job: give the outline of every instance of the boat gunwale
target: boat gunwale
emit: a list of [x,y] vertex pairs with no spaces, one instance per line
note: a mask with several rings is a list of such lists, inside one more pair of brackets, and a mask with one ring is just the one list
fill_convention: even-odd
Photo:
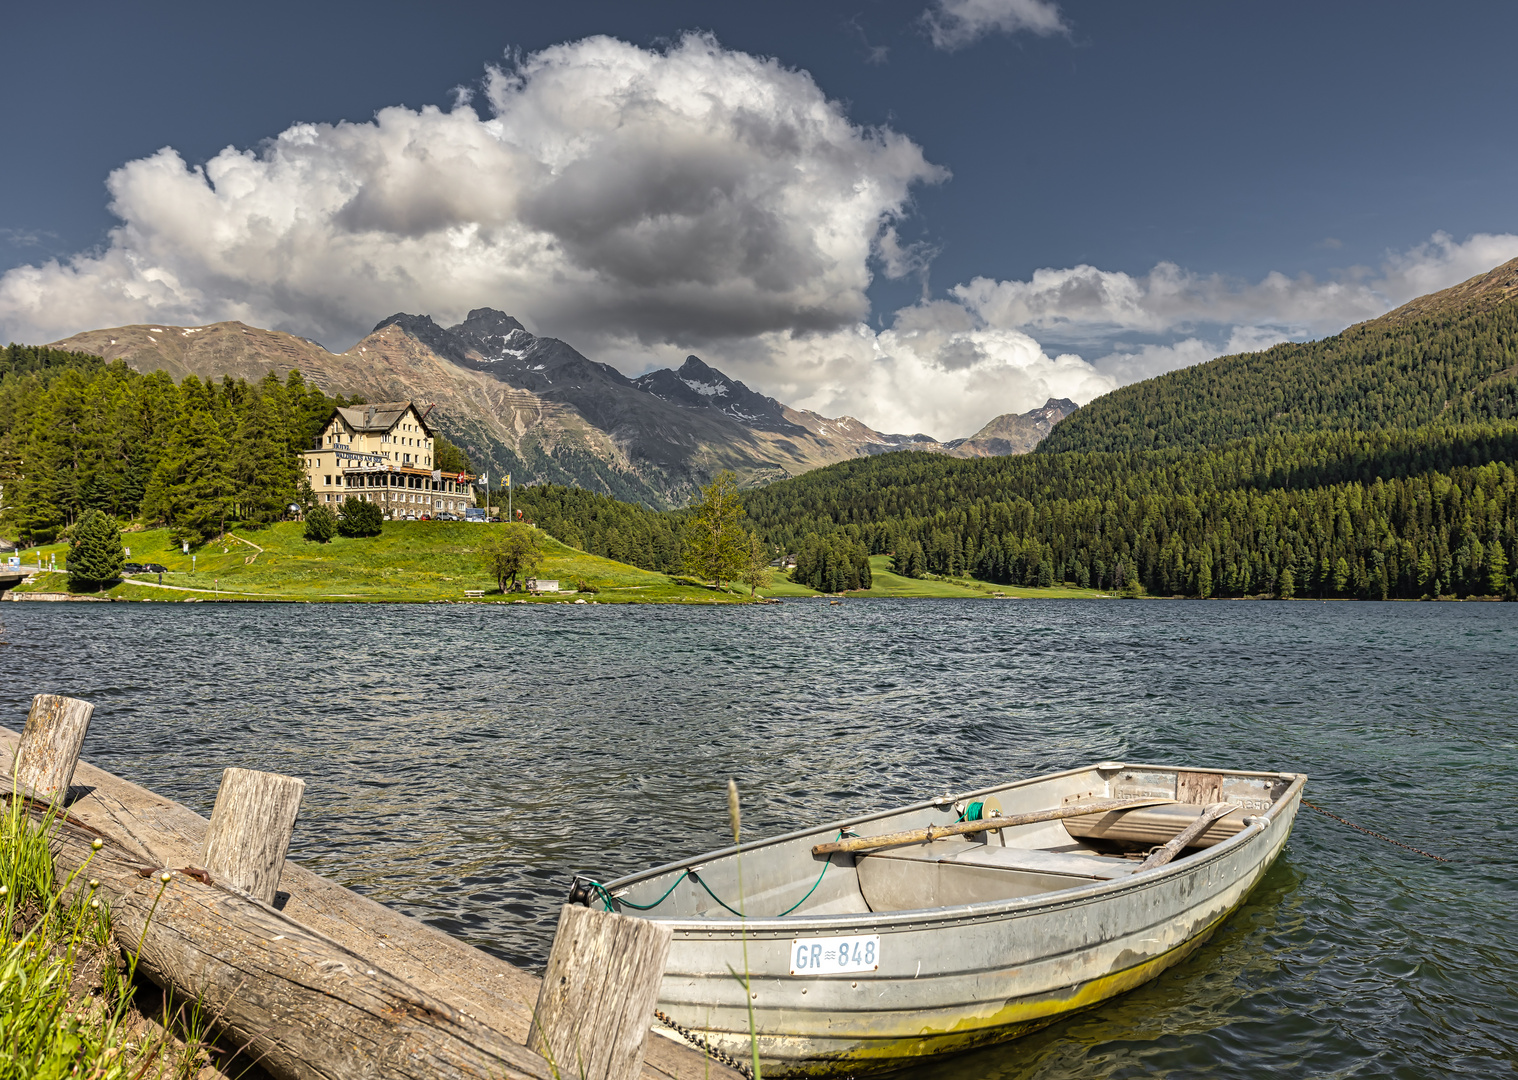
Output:
[[1230,838],[1159,867],[1120,878],[1029,896],[969,904],[888,912],[859,912],[804,916],[698,918],[663,916],[638,911],[634,916],[654,920],[682,935],[698,935],[708,939],[742,935],[766,939],[791,937],[801,930],[835,931],[840,927],[911,929],[963,925],[1072,907],[1151,887],[1190,872],[1226,855],[1270,829],[1279,813],[1299,796],[1308,778],[1304,773],[1104,762],[946,796],[773,837],[708,852],[609,882],[604,887],[610,893],[677,871],[700,868],[704,863],[846,828],[887,817],[961,801],[1095,770],[1129,769],[1200,773],[1290,780],[1289,786],[1267,810],[1248,816],[1248,825]]

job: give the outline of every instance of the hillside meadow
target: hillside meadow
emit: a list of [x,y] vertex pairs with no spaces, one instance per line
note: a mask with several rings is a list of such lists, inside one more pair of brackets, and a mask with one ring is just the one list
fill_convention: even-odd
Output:
[[[448,522],[386,522],[377,538],[335,538],[324,545],[305,540],[301,523],[286,522],[255,530],[236,529],[187,553],[171,541],[168,529],[140,529],[122,535],[131,562],[160,564],[168,568],[159,586],[157,574],[138,574],[91,595],[115,599],[164,601],[249,600],[324,602],[419,602],[464,601],[466,591],[483,590],[478,602],[565,603],[579,599],[602,603],[741,603],[749,600],[748,588],[735,585],[718,590],[580,551],[542,533],[545,558],[537,576],[557,580],[567,592],[583,581],[599,591],[527,596],[519,592],[503,596],[485,570],[477,549],[491,526]],[[989,598],[993,597],[1096,598],[1106,594],[1072,587],[1039,589],[995,585],[966,578],[908,578],[891,572],[889,556],[871,558],[873,588],[844,594],[851,598]],[[67,544],[52,544],[24,550],[27,565],[55,559],[59,571],[41,573],[16,592],[69,593],[64,566]],[[805,598],[823,595],[776,572],[762,597]]]
[[[121,599],[174,601],[224,599],[373,602],[460,601],[468,590],[484,590],[486,601],[571,602],[577,598],[604,603],[653,602],[732,603],[746,601],[748,593],[679,584],[669,577],[573,549],[543,533],[544,559],[537,576],[559,581],[566,590],[585,580],[600,592],[532,598],[519,593],[502,597],[477,551],[492,526],[459,522],[385,522],[379,537],[335,538],[325,545],[305,540],[301,523],[285,522],[256,530],[236,529],[187,553],[172,542],[168,529],[139,530],[122,535],[131,562],[163,564],[168,569],[159,588],[157,575],[136,575],[96,594]],[[18,591],[67,592],[67,577],[62,571],[67,545],[55,544],[25,551],[25,561],[32,565],[38,552],[44,565],[53,554],[61,571],[42,574]]]

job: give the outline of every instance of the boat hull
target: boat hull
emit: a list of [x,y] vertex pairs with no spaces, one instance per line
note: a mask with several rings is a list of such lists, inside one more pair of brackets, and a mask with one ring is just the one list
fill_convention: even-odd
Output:
[[[1242,904],[1285,847],[1300,798],[1300,779],[1269,810],[1232,838],[1160,869],[1102,883],[998,902],[909,911],[870,912],[801,919],[748,919],[740,931],[737,919],[668,919],[675,932],[658,1006],[679,1024],[737,1060],[750,1059],[749,1004],[753,1012],[760,1058],[768,1075],[827,1076],[901,1068],[925,1057],[960,1052],[1013,1039],[1141,985],[1192,954]],[[810,976],[794,971],[796,940],[865,937],[878,937],[876,969]],[[747,988],[732,974],[749,972]]]

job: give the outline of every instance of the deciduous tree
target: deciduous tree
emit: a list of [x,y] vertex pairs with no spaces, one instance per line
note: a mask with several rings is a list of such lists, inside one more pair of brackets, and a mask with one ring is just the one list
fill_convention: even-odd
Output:
[[701,501],[693,507],[686,524],[684,564],[688,573],[713,582],[714,588],[720,588],[723,581],[732,581],[743,573],[749,554],[748,534],[740,523],[744,511],[734,475],[731,471],[722,471],[710,484],[703,488]]
[[518,588],[519,578],[532,576],[543,558],[540,533],[533,527],[523,523],[511,522],[499,525],[485,526],[490,531],[479,551],[487,571],[498,583],[499,590],[505,594],[509,580],[512,592]]

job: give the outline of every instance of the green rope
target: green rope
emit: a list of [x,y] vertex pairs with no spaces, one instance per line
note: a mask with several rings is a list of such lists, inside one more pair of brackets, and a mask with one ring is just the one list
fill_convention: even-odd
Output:
[[686,877],[690,876],[690,872],[686,869],[682,874],[659,899],[649,904],[639,904],[621,897],[613,897],[601,883],[593,881],[591,883],[600,895],[608,912],[615,912],[614,903],[624,905],[639,910],[649,910],[656,907],[665,900]]
[[[613,897],[602,883],[595,881],[588,882],[599,895],[608,912],[615,912],[615,905],[622,905],[644,911],[653,909],[663,902],[687,878],[693,880],[715,901],[726,910],[740,918],[748,918],[745,914],[731,907],[711,890],[700,877],[687,868],[659,899],[649,904],[639,904],[622,897]],[[777,918],[788,916],[804,904],[819,886],[831,863],[831,855],[824,862],[823,868],[807,893],[795,904],[779,914]],[[844,837],[844,831],[840,829],[839,838]]]
[[708,895],[726,910],[740,918],[747,918],[742,912],[738,911],[730,906],[714,893],[710,889],[702,879],[698,876],[690,874],[687,870],[687,875],[697,882]]
[[825,861],[822,870],[811,889],[794,905],[776,917],[784,917],[792,913],[804,903],[812,894],[821,882],[823,876],[828,868],[831,864],[831,855]]

